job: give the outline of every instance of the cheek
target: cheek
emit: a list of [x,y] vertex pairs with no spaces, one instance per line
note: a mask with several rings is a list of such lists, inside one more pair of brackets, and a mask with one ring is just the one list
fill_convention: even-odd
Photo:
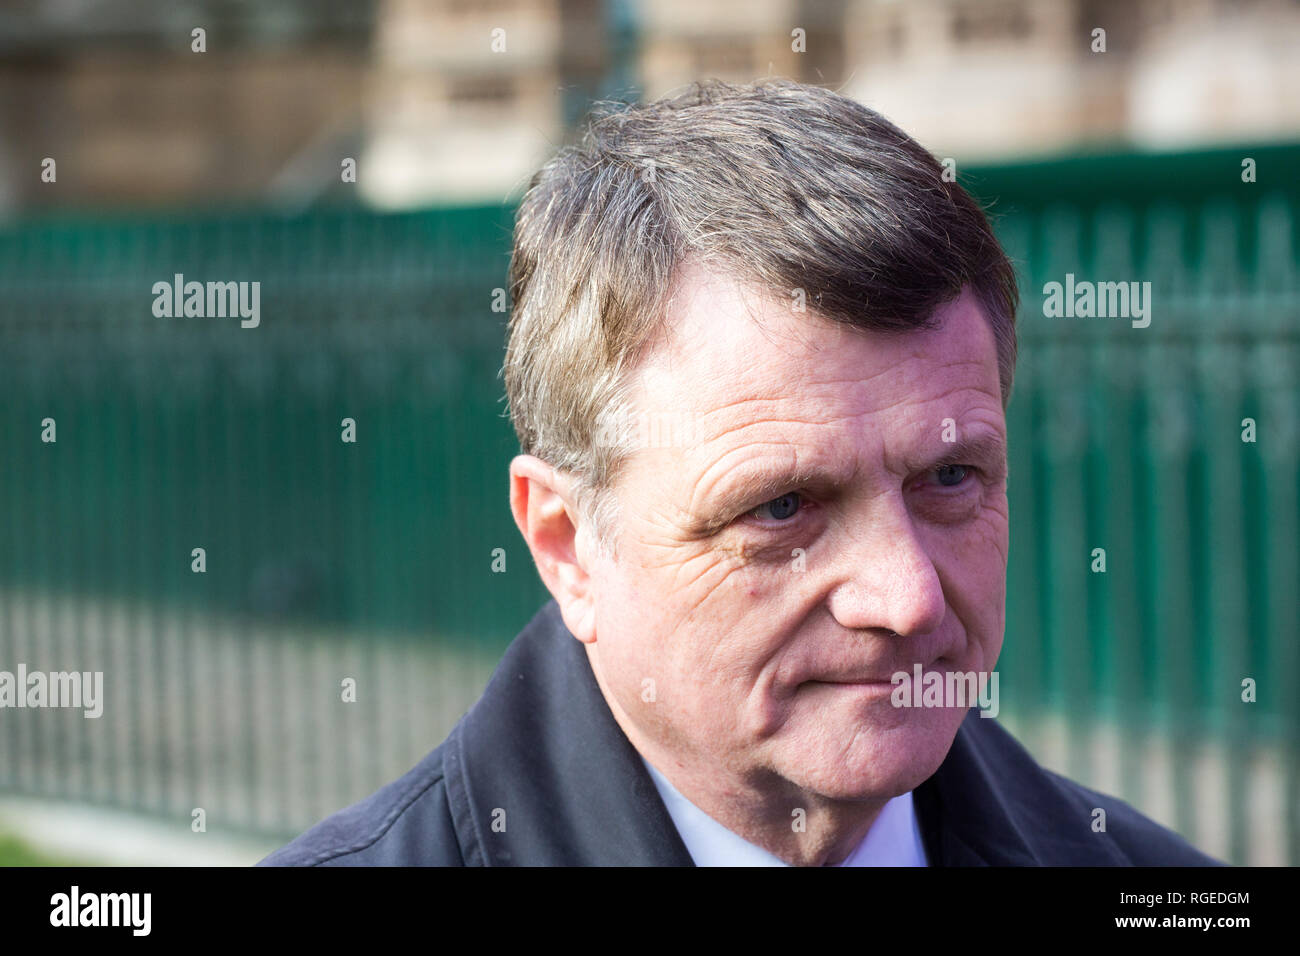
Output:
[[604,568],[597,590],[596,613],[598,650],[604,671],[624,706],[635,706],[644,696],[648,681],[652,681],[657,703],[675,712],[704,711],[734,703],[734,695],[755,655],[746,641],[758,633],[752,619],[756,606],[743,572],[723,554],[698,553],[674,564],[644,560],[644,555],[629,554],[617,565]]
[[596,611],[596,633],[598,650],[606,675],[620,684],[637,683],[646,675],[651,662],[663,661],[666,642],[660,632],[661,620],[650,611],[655,606],[653,590],[648,587],[645,575],[627,574],[621,567],[606,570],[597,586]]
[[1004,496],[992,506],[985,508],[977,518],[960,528],[945,532],[940,548],[941,557],[936,563],[950,607],[964,627],[969,644],[978,645],[984,656],[983,668],[991,669],[1000,650],[1005,622],[1005,593],[1009,527]]
[[749,738],[753,706],[750,702],[764,656],[762,646],[751,644],[760,633],[761,618],[743,613],[756,607],[739,575],[728,573],[724,582],[703,590],[684,577],[676,588],[657,571],[640,570],[603,589],[597,604],[597,653],[608,688],[625,714],[649,737],[675,752],[713,755],[709,759],[722,759]]

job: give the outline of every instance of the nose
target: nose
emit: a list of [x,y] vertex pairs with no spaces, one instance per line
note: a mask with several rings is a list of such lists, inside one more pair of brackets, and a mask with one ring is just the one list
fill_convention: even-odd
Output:
[[844,565],[843,580],[830,594],[830,610],[837,621],[846,628],[888,630],[902,636],[928,634],[939,627],[946,613],[946,601],[935,564],[923,545],[913,521],[901,499],[873,509],[870,519],[852,528],[843,557]]

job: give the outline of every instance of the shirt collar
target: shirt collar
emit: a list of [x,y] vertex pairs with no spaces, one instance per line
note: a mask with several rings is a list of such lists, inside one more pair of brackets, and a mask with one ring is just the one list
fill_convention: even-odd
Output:
[[[684,797],[659,770],[642,757],[644,764],[696,866],[787,866],[786,862],[768,851],[744,839],[715,820]],[[913,805],[912,791],[889,800],[862,841],[840,865],[846,867],[869,866],[926,866],[927,862]]]

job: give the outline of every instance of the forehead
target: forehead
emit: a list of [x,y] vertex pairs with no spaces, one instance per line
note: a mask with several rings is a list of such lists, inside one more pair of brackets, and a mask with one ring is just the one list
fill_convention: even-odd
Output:
[[631,397],[643,421],[665,421],[674,439],[660,443],[691,457],[715,457],[720,443],[733,446],[772,441],[799,434],[802,426],[823,425],[828,435],[837,424],[858,430],[868,420],[888,418],[896,427],[933,425],[937,434],[941,418],[975,416],[988,426],[1003,421],[995,339],[984,313],[970,292],[941,308],[939,328],[901,333],[864,332],[794,308],[795,297],[784,300],[726,275],[694,265],[683,271],[666,315],[666,332],[634,375]]

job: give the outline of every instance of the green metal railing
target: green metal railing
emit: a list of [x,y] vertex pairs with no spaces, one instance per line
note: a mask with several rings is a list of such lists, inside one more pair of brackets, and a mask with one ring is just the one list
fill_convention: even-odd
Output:
[[[1082,780],[1110,775],[1126,798],[1142,807],[1164,790],[1165,821],[1235,861],[1300,861],[1296,747],[1300,731],[1297,601],[1300,585],[1297,449],[1300,440],[1300,272],[1297,265],[1300,189],[1286,170],[1298,155],[1292,148],[1167,156],[1096,157],[981,171],[971,178],[977,192],[1001,198],[999,231],[1010,254],[1022,264],[1021,358],[1008,423],[1011,440],[1012,553],[1008,583],[1008,631],[1000,667],[1013,722],[1029,735],[1043,713],[1056,713],[1064,726],[1064,766]],[[1044,317],[1044,286],[1070,273],[1082,281],[1151,281],[1151,322],[1144,329],[1122,319]],[[1241,180],[1244,156],[1265,172],[1252,183]],[[1096,746],[1101,724],[1114,728],[1119,744]],[[1093,548],[1105,548],[1106,573],[1093,572]],[[1256,702],[1243,702],[1245,680],[1256,682]],[[1243,441],[1246,419],[1254,422],[1255,442]],[[1143,772],[1147,760],[1163,768],[1163,778]]]
[[[0,228],[0,668],[104,670],[107,685],[102,719],[51,711],[0,711],[0,790],[116,804],[188,823],[200,806],[211,824],[288,835],[390,780],[435,745],[474,698],[500,649],[547,597],[509,515],[505,464],[516,450],[499,379],[506,314],[492,309],[505,282],[513,210],[488,207],[395,214],[330,209],[287,221],[261,212],[127,220],[45,220]],[[1126,799],[1230,860],[1299,863],[1297,653],[1300,299],[1298,147],[1274,147],[1165,156],[1100,156],[964,171],[963,182],[993,205],[996,226],[1022,274],[1021,356],[1010,410],[1012,547],[1001,689],[1004,719],[1044,761]],[[1069,274],[1088,281],[1151,281],[1152,322],[1143,329],[1122,320],[1046,318],[1042,287]],[[244,330],[237,319],[154,317],[152,285],[178,274],[201,281],[260,281],[261,325]],[[1258,182],[1241,182],[1242,157],[1257,160]],[[356,420],[357,442],[341,442],[342,419]],[[56,422],[57,443],[40,441],[44,419]],[[205,548],[206,572],[191,570],[193,548]],[[1240,440],[1245,418],[1255,420],[1256,442]],[[1094,548],[1105,548],[1106,572],[1093,572]],[[1245,678],[1257,684],[1256,702],[1241,701]],[[346,680],[355,680],[356,703],[342,701]]]

